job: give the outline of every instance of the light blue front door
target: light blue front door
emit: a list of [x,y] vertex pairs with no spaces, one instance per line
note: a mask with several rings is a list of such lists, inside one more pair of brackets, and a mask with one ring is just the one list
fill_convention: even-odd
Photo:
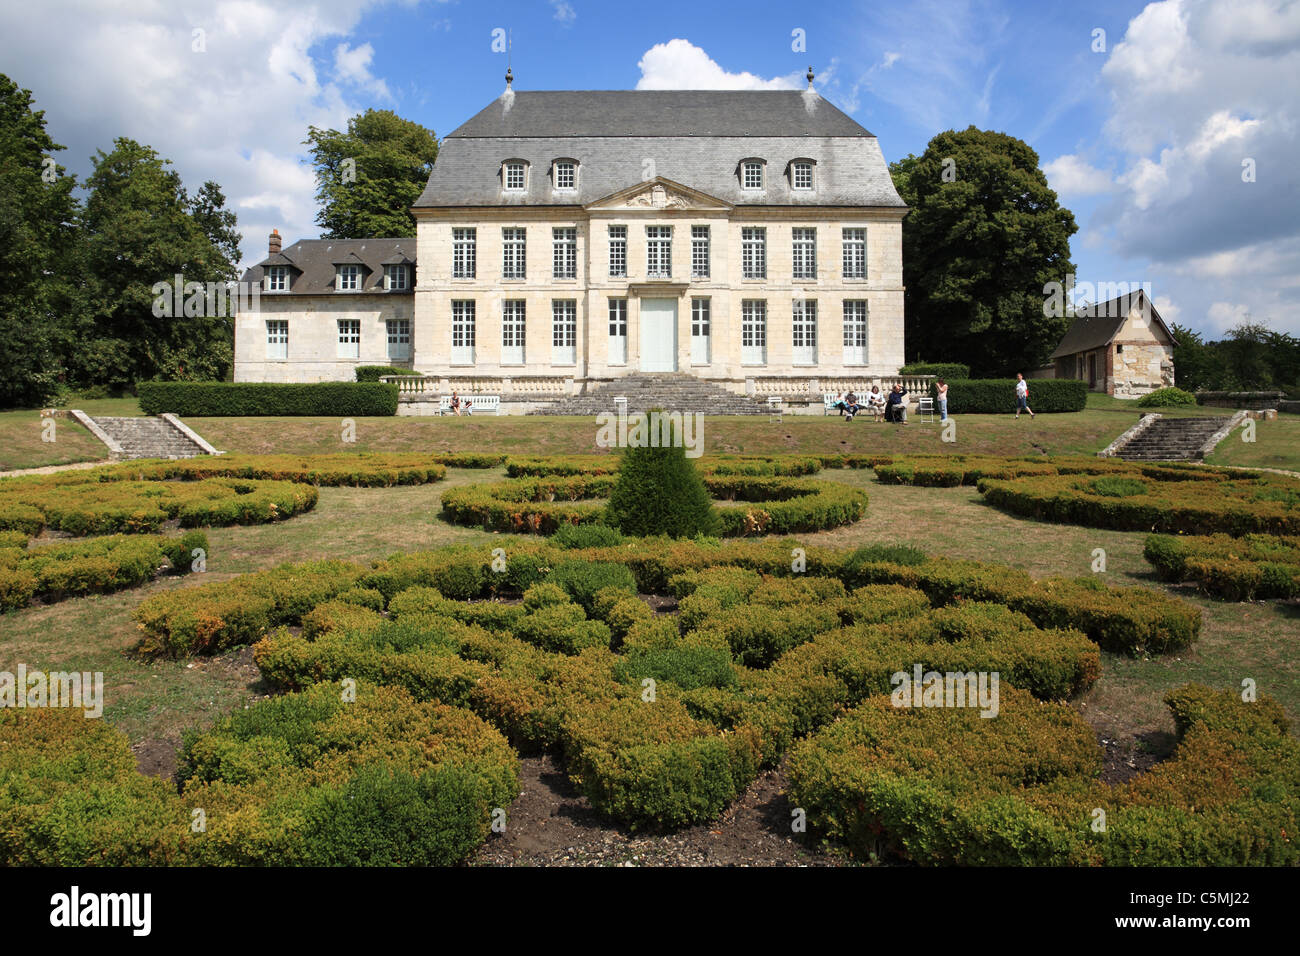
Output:
[[640,349],[640,370],[648,372],[669,372],[677,370],[677,299],[643,298],[640,302],[639,343]]

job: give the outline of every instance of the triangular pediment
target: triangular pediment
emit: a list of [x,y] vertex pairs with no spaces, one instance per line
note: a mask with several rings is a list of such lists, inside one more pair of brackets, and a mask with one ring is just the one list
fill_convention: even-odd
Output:
[[627,187],[587,204],[586,209],[607,209],[689,211],[726,211],[732,209],[732,204],[713,196],[661,177]]

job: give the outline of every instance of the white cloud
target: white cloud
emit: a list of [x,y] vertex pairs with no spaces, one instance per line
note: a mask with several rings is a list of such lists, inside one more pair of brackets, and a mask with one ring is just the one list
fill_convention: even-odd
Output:
[[1157,312],[1167,325],[1172,325],[1178,322],[1182,309],[1174,303],[1172,299],[1167,296],[1157,295],[1153,297],[1153,303]]
[[386,99],[392,99],[385,81],[372,76],[369,68],[374,54],[372,45],[368,42],[351,49],[347,43],[341,43],[334,50],[335,73],[340,79],[371,91],[377,96]]
[[567,25],[575,21],[577,17],[576,11],[571,4],[563,0],[550,0],[553,11],[553,19]]
[[1102,170],[1094,167],[1076,155],[1066,154],[1043,165],[1043,169],[1052,188],[1061,196],[1074,197],[1092,195],[1109,192],[1115,187],[1109,174]]
[[641,90],[690,89],[802,89],[806,84],[800,71],[768,79],[746,71],[737,73],[728,72],[716,62],[702,49],[684,39],[679,38],[652,46],[637,64],[642,73],[635,88]]
[[[245,264],[264,257],[266,236],[274,226],[289,240],[317,235],[312,170],[301,163],[308,126],[344,128],[348,118],[388,93],[383,79],[373,75],[373,51],[369,44],[350,45],[351,33],[385,0],[318,0],[302,5],[267,0],[137,0],[90,13],[82,0],[43,0],[38,14],[20,4],[0,5],[0,58],[6,74],[33,93],[37,109],[44,109],[51,137],[68,147],[58,160],[84,177],[91,169],[89,158],[97,149],[111,150],[113,137],[126,136],[153,147],[172,162],[192,192],[207,178],[218,181],[239,218]],[[203,30],[204,52],[193,52],[195,29]]]

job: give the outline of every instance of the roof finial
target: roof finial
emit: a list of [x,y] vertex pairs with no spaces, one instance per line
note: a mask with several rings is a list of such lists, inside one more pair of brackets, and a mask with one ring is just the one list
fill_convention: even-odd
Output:
[[512,71],[510,67],[508,67],[505,77],[507,89],[511,88],[513,78]]
[[814,77],[814,73],[812,68],[810,64],[806,76],[809,88],[812,88]]

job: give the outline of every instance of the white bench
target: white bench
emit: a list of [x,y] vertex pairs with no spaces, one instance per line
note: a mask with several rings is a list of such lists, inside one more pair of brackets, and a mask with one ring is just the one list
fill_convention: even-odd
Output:
[[824,415],[828,415],[837,412],[838,395],[834,393],[823,393]]
[[[462,414],[471,415],[478,413],[490,413],[496,415],[500,414],[501,397],[497,395],[484,395],[473,394],[460,396],[462,405]],[[438,414],[442,415],[451,414],[451,396],[440,396]]]

